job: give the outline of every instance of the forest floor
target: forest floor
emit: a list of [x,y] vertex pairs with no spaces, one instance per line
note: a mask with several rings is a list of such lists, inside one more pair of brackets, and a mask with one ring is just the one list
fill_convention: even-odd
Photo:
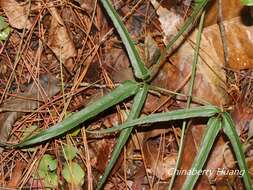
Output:
[[[56,124],[75,113],[97,102],[126,80],[135,80],[129,57],[120,37],[100,1],[86,0],[25,0],[5,0],[0,2],[0,141],[16,144],[33,135]],[[202,31],[198,63],[192,94],[191,106],[187,105],[198,30],[199,22],[191,22],[192,29],[177,40],[150,84],[159,88],[160,92],[150,91],[141,112],[141,116],[210,104],[214,105],[224,110],[229,110],[235,124],[237,133],[240,138],[250,175],[253,175],[253,94],[253,52],[253,15],[250,7],[243,7],[238,0],[223,0],[221,5],[219,0],[212,0],[207,7]],[[67,133],[40,144],[18,149],[0,148],[0,189],[95,189],[111,158],[119,133],[115,133],[99,136],[89,133],[86,129],[98,130],[110,128],[125,121],[132,104],[131,98],[106,110]],[[168,189],[178,156],[183,122],[177,119],[173,122],[154,123],[133,130],[118,159],[105,183],[103,189]],[[178,32],[193,11],[194,3],[188,0],[146,0],[112,0],[112,4],[122,19],[146,67],[151,69],[167,45]],[[239,171],[233,151],[227,137],[221,131],[214,143],[204,168],[210,171],[210,175],[201,175],[195,187],[197,189],[245,189],[241,175],[232,171]],[[197,154],[206,128],[207,118],[187,120],[187,128],[185,132],[181,158],[180,171],[189,171]],[[175,178],[173,189],[181,189],[187,175],[182,174]]]

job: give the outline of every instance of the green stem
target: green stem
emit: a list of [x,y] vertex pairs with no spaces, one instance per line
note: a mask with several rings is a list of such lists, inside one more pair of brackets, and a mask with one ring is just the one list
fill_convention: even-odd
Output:
[[[193,91],[196,74],[196,68],[198,61],[200,45],[201,37],[202,32],[204,23],[205,12],[203,12],[200,20],[199,29],[196,39],[196,48],[194,54],[194,58],[192,68],[192,74],[191,76],[189,89],[187,103],[187,109],[189,109],[191,103]],[[174,171],[178,171],[177,170],[179,167],[181,160],[183,151],[184,139],[187,122],[185,121],[184,121],[182,126],[180,143],[179,146],[178,156],[175,167]],[[175,180],[176,174],[176,172],[174,172],[169,185],[168,190],[172,190],[173,184]]]

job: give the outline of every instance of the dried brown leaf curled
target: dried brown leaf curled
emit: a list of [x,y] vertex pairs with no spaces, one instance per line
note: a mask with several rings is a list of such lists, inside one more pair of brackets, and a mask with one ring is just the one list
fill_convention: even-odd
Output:
[[156,10],[157,15],[158,15],[161,26],[161,28],[164,34],[164,36],[163,40],[164,44],[168,44],[174,35],[177,33],[180,26],[183,22],[183,19],[181,15],[176,13],[175,10],[171,9],[169,10],[163,7],[155,0],[151,0],[151,2],[153,6]]
[[[240,17],[235,17],[235,18],[228,20],[224,21],[226,36],[227,40],[228,58],[228,63],[230,68],[237,70],[248,69],[252,69],[253,67],[253,54],[251,50],[253,47],[253,42],[252,38],[253,34],[253,27],[251,26],[247,26],[243,24]],[[218,25],[213,25],[211,26],[206,28],[204,32],[204,35],[209,38],[209,41],[211,41],[213,45],[213,47],[221,61],[223,60],[222,42],[221,41]]]
[[[63,21],[56,8],[54,7],[50,7],[49,9],[52,16],[52,18],[49,31],[49,35],[48,44],[51,49],[59,60],[65,63],[68,59],[73,58],[77,55],[77,52],[74,44]],[[71,68],[68,68],[69,72],[73,69],[71,65]]]
[[[222,0],[221,7],[224,21],[240,16],[242,14],[244,7],[240,1],[236,0]],[[209,26],[217,23],[218,15],[218,1],[210,1],[210,2],[207,9],[206,14],[205,22],[205,26]]]
[[[194,95],[203,98],[216,105],[223,105],[229,103],[229,98],[227,93],[225,69],[224,68],[224,57],[222,43],[218,25],[213,25],[205,28],[202,34],[202,38],[200,48],[200,59],[197,68],[197,74],[195,82]],[[226,32],[228,56],[228,67],[234,70],[253,69],[253,53],[250,51],[253,47],[252,34],[253,36],[253,27],[244,25],[241,21],[239,17],[224,21],[225,28]],[[174,63],[179,69],[185,78],[191,71],[191,65],[193,61],[194,49],[197,31],[194,31],[187,41],[179,48],[172,58]],[[187,86],[184,89],[186,93],[188,88]]]
[[85,10],[90,14],[91,14],[94,9],[94,8],[96,1],[90,0],[78,0],[80,3],[81,7]]
[[18,29],[24,29],[22,28],[30,29],[32,25],[32,24],[28,17],[29,11],[29,5],[28,3],[24,4],[20,4],[18,3],[14,0],[1,0],[0,3],[0,5],[3,9],[6,15],[11,26]]
[[145,35],[144,50],[144,56],[145,64],[148,68],[152,65],[155,64],[159,57],[161,53],[159,48],[156,42],[149,33],[146,37]]

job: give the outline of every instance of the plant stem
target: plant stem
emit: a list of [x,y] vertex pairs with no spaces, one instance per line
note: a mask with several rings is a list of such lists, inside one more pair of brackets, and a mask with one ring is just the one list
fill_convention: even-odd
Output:
[[[196,40],[196,48],[194,54],[194,58],[192,68],[192,75],[191,77],[189,89],[187,103],[187,109],[189,109],[191,103],[193,90],[196,73],[196,66],[198,62],[199,53],[201,37],[202,32],[204,23],[205,11],[204,11],[201,16],[199,27],[199,29]],[[178,169],[180,164],[183,151],[184,139],[187,123],[188,122],[184,121],[182,126],[180,143],[179,146],[178,156],[174,170],[174,172],[169,185],[168,190],[172,190],[173,184],[175,180],[176,174],[177,169]]]

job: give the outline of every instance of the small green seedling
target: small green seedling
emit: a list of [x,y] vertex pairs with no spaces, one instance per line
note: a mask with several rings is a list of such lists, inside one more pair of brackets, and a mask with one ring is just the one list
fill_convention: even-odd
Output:
[[45,154],[40,161],[38,170],[38,174],[40,178],[44,180],[44,184],[46,189],[56,188],[58,183],[58,177],[56,173],[57,164],[57,160],[52,157],[51,155],[47,154]]
[[63,169],[62,174],[64,178],[66,181],[74,186],[82,186],[84,182],[85,173],[84,172],[82,168],[78,163],[74,162],[69,162],[71,163],[65,163]]
[[78,162],[73,161],[76,156],[78,151],[77,148],[71,145],[65,145],[63,149],[63,153],[66,161],[64,164],[62,172],[62,175],[66,181],[70,184],[74,186],[82,186],[84,182],[85,173],[81,166],[77,163]]
[[5,21],[4,17],[0,16],[0,40],[1,44],[3,40],[4,42],[8,37],[11,32],[11,29],[8,23],[6,22]]

